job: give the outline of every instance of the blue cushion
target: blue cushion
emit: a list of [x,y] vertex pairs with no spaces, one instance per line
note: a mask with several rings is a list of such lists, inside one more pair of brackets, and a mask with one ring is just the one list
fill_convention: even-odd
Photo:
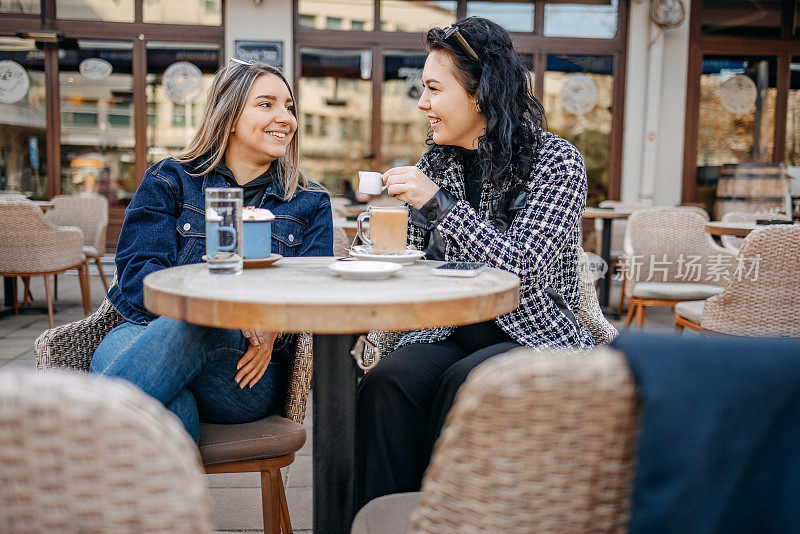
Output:
[[612,344],[625,353],[642,400],[642,407],[630,531],[634,533],[793,532],[800,529],[800,339],[740,338],[712,336],[684,336],[625,332]]

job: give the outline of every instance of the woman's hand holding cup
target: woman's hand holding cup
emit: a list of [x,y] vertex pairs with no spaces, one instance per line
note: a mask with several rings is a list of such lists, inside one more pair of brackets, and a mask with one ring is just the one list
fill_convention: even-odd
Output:
[[437,193],[440,188],[418,168],[414,166],[405,166],[392,168],[383,174],[383,180],[387,187],[387,191],[389,195],[402,201],[417,209],[421,208]]

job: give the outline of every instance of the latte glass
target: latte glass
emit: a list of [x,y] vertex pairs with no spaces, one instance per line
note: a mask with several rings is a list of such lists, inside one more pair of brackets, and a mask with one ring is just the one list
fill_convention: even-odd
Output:
[[[404,206],[394,207],[378,207],[372,206],[365,212],[360,214],[357,220],[358,224],[358,236],[362,242],[370,246],[373,254],[403,253],[407,247],[408,208]],[[369,220],[369,235],[364,235],[363,220]]]

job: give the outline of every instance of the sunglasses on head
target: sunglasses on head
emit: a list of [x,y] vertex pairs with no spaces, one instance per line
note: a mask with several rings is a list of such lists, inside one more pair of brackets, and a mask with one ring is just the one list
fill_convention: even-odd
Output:
[[231,57],[227,65],[224,77],[227,78],[232,64],[237,65],[251,66],[255,63],[252,61],[244,60],[237,58]]
[[456,25],[452,25],[442,30],[444,31],[443,40],[447,40],[455,36],[456,43],[462,48],[462,50],[476,61],[480,62],[479,56],[477,54],[461,34]]

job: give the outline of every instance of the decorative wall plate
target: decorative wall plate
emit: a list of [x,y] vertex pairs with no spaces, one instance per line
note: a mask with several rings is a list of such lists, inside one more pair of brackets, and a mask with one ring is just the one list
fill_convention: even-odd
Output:
[[720,84],[718,91],[718,97],[721,103],[726,110],[734,114],[744,114],[748,113],[754,109],[758,92],[757,87],[751,78],[745,75],[740,74],[732,77]]
[[87,58],[80,63],[79,68],[79,72],[85,77],[92,80],[101,80],[107,78],[113,71],[113,66],[108,61],[98,58]]
[[561,88],[560,96],[562,105],[565,110],[575,115],[583,115],[588,113],[594,109],[597,101],[597,89],[593,80],[586,74],[577,73],[570,76]]
[[190,62],[182,61],[178,61],[170,65],[164,72],[162,82],[166,95],[171,101],[177,104],[182,105],[195,101],[201,95],[203,87],[202,73],[198,67]]
[[9,60],[2,60],[0,63],[0,103],[4,103],[8,104],[15,103],[23,99],[26,95],[30,84],[28,75],[25,69],[19,63]]

